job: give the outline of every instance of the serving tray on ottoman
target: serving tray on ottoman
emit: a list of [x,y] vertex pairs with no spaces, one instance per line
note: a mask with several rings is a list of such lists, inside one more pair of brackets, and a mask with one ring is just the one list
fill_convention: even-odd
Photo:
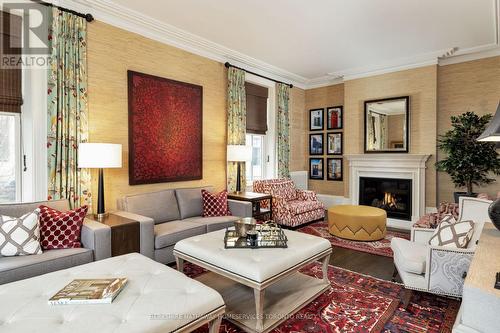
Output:
[[[199,282],[189,278],[177,271],[137,253],[132,253],[66,269],[11,283],[0,285],[0,332],[69,332],[73,333],[86,332],[188,332],[209,323],[211,333],[219,332],[220,323],[225,307],[221,294]],[[74,279],[93,279],[125,276],[129,282],[111,304],[59,305],[48,305],[48,299]]]
[[[332,250],[330,242],[324,238],[288,230],[284,230],[287,240],[288,248],[225,249],[224,242],[225,229],[181,240],[175,245],[174,250],[178,269],[182,272],[184,260],[193,263],[211,271],[198,277],[198,281],[218,291],[222,296],[226,304],[226,318],[248,332],[269,332],[319,295],[330,288],[327,272],[329,260]],[[321,261],[323,265],[323,278],[319,279],[300,273],[299,269],[315,261]]]
[[227,227],[224,237],[224,245],[226,249],[244,249],[251,248],[249,249],[266,248],[287,248],[287,238],[282,228],[279,225],[273,224],[258,224],[255,229],[257,238],[253,241],[247,237],[240,237],[238,232],[235,229],[235,227]]

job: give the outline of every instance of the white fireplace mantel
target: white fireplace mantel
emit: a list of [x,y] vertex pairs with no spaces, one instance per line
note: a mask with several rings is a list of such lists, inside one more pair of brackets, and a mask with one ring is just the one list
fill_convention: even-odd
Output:
[[[349,194],[352,204],[359,205],[359,185],[360,177],[388,178],[407,179],[412,180],[412,221],[414,222],[425,214],[425,176],[426,162],[430,156],[425,154],[415,154],[388,153],[384,154],[361,154],[345,155],[349,163]],[[407,221],[389,218],[388,225],[394,227],[409,229],[412,224]]]

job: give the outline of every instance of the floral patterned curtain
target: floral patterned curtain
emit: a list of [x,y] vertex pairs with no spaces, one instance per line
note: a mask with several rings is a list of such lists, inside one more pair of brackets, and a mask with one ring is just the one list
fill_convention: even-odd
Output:
[[289,168],[290,152],[289,127],[289,98],[290,88],[287,84],[276,83],[277,97],[277,145],[278,167],[278,178],[289,178],[290,174]]
[[[227,145],[245,145],[246,125],[246,103],[245,80],[245,71],[231,67],[228,70],[228,82],[227,105]],[[236,189],[237,162],[228,162],[227,173],[227,190],[233,193]],[[245,163],[241,161],[241,187],[243,191],[246,187],[246,180]]]
[[79,169],[77,165],[78,157],[78,144],[88,140],[88,112],[87,89],[87,60],[86,39],[87,23],[84,18],[52,8],[52,21],[49,31],[49,37],[51,53],[51,65],[48,71],[48,133],[47,141],[48,157],[48,199],[69,199],[71,207],[77,207],[84,204],[91,205],[90,180],[90,172],[86,169]]

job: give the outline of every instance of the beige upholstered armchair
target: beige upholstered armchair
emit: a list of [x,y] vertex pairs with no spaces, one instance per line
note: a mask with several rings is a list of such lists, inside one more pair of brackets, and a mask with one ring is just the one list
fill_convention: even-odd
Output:
[[429,240],[436,229],[412,228],[410,241],[399,238],[392,238],[391,247],[394,253],[395,274],[399,274],[406,288],[457,297],[461,297],[464,280],[466,276],[484,224],[491,222],[488,216],[488,207],[491,201],[477,198],[461,197],[459,204],[459,216],[458,221],[472,220],[474,224],[474,230],[472,238],[467,248],[454,248],[429,245]]

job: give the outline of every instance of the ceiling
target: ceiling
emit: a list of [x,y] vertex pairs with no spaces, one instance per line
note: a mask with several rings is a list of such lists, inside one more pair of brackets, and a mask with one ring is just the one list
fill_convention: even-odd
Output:
[[122,17],[135,17],[138,22],[148,20],[152,30],[162,28],[173,30],[187,43],[194,42],[200,47],[215,50],[228,60],[235,60],[296,81],[311,82],[327,77],[334,78],[393,67],[423,64],[442,56],[447,52],[460,54],[498,47],[498,0],[415,0],[411,1],[391,0],[222,0],[211,1],[203,0],[162,1],[154,0],[74,0],[81,4],[85,3],[99,11],[105,8],[119,12]]

